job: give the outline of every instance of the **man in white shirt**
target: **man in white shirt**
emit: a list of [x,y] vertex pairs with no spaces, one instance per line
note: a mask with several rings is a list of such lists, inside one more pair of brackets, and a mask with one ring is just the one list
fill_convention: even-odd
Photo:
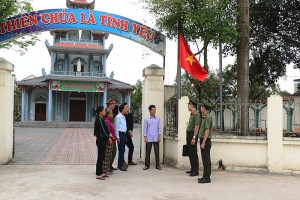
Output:
[[120,113],[115,117],[115,122],[116,134],[118,145],[118,169],[122,171],[127,171],[127,167],[125,166],[124,165],[124,157],[125,149],[126,137],[126,133],[127,129],[126,122],[125,113],[126,115],[129,111],[129,106],[126,104],[128,103],[124,103],[120,105],[119,108]]

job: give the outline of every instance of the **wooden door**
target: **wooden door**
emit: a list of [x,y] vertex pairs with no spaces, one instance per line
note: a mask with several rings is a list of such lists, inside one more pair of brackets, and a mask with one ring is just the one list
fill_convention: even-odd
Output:
[[69,121],[86,121],[86,100],[70,100],[70,112]]
[[36,103],[35,106],[35,121],[46,121],[46,104],[44,103]]

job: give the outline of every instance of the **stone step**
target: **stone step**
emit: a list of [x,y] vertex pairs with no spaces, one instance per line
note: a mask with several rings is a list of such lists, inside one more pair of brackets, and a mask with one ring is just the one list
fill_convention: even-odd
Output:
[[93,128],[94,126],[94,122],[55,122],[29,121],[25,121],[21,122],[15,122],[15,127],[28,127],[45,128]]

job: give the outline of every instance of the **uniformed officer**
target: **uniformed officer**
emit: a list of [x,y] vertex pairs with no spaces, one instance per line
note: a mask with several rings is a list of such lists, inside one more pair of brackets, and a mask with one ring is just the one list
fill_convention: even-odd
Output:
[[198,176],[199,174],[199,161],[197,152],[197,148],[198,134],[200,123],[201,121],[199,112],[197,112],[197,105],[194,101],[190,100],[188,104],[188,109],[191,113],[189,120],[189,121],[186,132],[187,133],[186,138],[189,154],[189,158],[191,166],[191,170],[186,172],[187,174],[188,172],[189,176]]
[[210,177],[211,175],[211,166],[210,151],[211,147],[212,127],[212,117],[210,114],[211,109],[211,105],[207,100],[203,99],[202,99],[200,104],[201,108],[202,116],[202,120],[199,133],[200,143],[201,154],[204,171],[203,169],[203,177],[198,179],[198,183],[210,183],[211,181]]

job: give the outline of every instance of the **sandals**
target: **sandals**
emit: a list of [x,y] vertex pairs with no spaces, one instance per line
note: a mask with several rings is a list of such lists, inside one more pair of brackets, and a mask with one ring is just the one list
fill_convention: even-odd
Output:
[[142,169],[144,170],[148,170],[150,168],[146,166]]
[[159,166],[157,166],[156,169],[161,170],[163,169]]

